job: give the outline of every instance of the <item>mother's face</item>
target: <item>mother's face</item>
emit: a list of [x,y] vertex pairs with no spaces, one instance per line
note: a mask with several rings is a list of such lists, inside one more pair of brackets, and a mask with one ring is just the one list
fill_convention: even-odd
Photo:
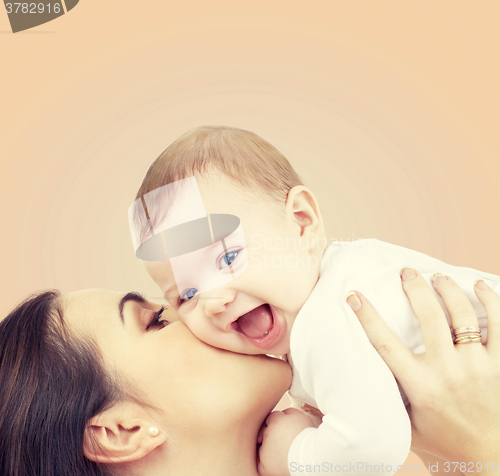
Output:
[[167,307],[160,318],[170,322],[151,326],[152,319],[161,306],[147,301],[134,294],[126,294],[105,290],[85,290],[64,295],[60,299],[64,320],[71,330],[78,335],[89,336],[97,342],[107,364],[129,379],[147,394],[149,403],[162,410],[171,425],[182,415],[182,425],[200,425],[200,415],[207,419],[207,424],[221,424],[221,418],[228,422],[241,420],[243,412],[255,412],[263,418],[273,407],[290,384],[290,369],[283,361],[262,356],[250,356],[233,353],[214,348],[198,340],[176,316],[175,311]]

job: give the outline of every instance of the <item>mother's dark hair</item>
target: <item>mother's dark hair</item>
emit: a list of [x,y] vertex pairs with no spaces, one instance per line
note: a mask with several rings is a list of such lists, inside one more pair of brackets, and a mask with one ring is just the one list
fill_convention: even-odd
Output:
[[83,454],[84,433],[87,422],[94,416],[120,400],[122,393],[119,385],[104,369],[97,347],[89,341],[72,336],[66,328],[57,304],[58,291],[46,291],[29,297],[0,322],[0,476],[102,476],[111,474],[107,467],[86,459]]

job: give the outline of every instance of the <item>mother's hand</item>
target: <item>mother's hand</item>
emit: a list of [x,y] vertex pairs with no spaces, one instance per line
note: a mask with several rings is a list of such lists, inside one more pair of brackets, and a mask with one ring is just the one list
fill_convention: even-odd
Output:
[[[446,318],[436,296],[419,273],[408,279],[412,270],[407,269],[403,271],[402,284],[414,311],[420,322],[427,352],[420,355],[414,354],[394,335],[371,304],[361,293],[348,297],[348,302],[353,308],[370,340],[402,386],[411,404],[410,416],[412,423],[412,447],[435,455],[449,461],[470,463],[466,470],[476,472],[486,472],[487,462],[491,473],[493,464],[500,465],[500,297],[482,281],[476,283],[474,290],[481,303],[485,306],[488,317],[488,342],[486,346],[480,343],[454,344]],[[477,326],[477,319],[469,300],[464,293],[451,278],[444,276],[432,283],[443,300],[451,316],[453,328]]]

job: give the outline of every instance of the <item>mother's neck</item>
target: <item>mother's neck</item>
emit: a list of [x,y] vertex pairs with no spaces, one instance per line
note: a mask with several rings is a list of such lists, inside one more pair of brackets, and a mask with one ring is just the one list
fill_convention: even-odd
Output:
[[[150,454],[143,459],[141,466],[141,473],[137,473],[138,465],[135,465],[133,474],[139,474],[161,476],[183,476],[187,474],[191,476],[240,476],[258,476],[256,459],[257,455],[256,446],[257,435],[261,424],[254,416],[235,424],[220,428],[214,428],[210,431],[199,431],[199,428],[195,428],[191,431],[184,429],[181,435],[174,435]],[[130,473],[131,468],[123,467],[116,473],[124,476]]]
[[228,432],[223,438],[211,437],[202,442],[199,441],[186,450],[183,456],[175,461],[175,470],[164,473],[170,475],[176,475],[225,476],[258,476],[256,457],[256,442],[258,429],[240,427],[233,432]]

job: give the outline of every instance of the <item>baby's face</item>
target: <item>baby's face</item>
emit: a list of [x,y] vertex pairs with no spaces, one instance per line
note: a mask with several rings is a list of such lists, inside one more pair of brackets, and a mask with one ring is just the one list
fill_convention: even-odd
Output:
[[[227,176],[211,174],[208,178],[197,177],[197,182],[207,214],[229,214],[237,216],[241,221],[244,237],[240,233],[225,239],[226,251],[221,252],[220,243],[209,247],[204,254],[203,272],[199,271],[200,263],[195,260],[191,263],[188,256],[184,259],[181,272],[176,268],[175,279],[170,262],[143,261],[147,271],[157,284],[168,301],[178,312],[180,318],[199,339],[213,346],[234,352],[250,354],[284,354],[289,351],[290,333],[294,319],[318,280],[318,266],[306,250],[305,239],[300,236],[300,229],[286,213],[284,204],[279,204],[257,191],[254,198],[252,192],[236,185]],[[207,289],[207,280],[217,282],[227,282],[208,291],[198,293],[198,289]],[[229,263],[236,277],[230,281],[220,279],[219,273],[230,273]]]

